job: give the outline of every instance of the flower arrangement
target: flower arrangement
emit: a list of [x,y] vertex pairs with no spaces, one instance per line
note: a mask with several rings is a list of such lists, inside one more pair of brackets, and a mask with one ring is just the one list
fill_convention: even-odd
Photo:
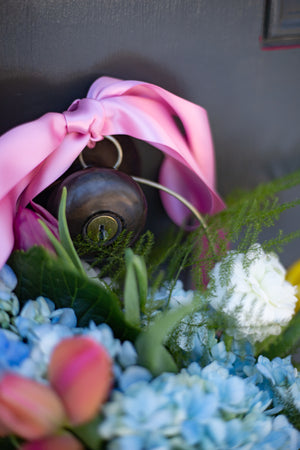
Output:
[[[245,450],[300,449],[300,380],[294,355],[300,343],[300,263],[296,262],[287,272],[276,254],[287,241],[300,236],[299,230],[285,236],[280,233],[267,241],[261,240],[261,231],[267,226],[271,227],[281,212],[298,204],[299,200],[280,204],[277,194],[300,183],[299,172],[261,186],[249,192],[238,192],[227,199],[226,206],[215,191],[213,153],[207,118],[204,110],[153,85],[134,81],[124,81],[103,77],[92,85],[86,99],[78,100],[63,114],[51,113],[7,133],[0,140],[0,350],[0,443],[2,449],[41,450],[96,450],[241,449]],[[202,225],[192,231],[174,230],[157,242],[148,230],[134,243],[130,232],[124,230],[109,247],[80,236],[71,240],[66,215],[67,192],[63,188],[58,214],[58,221],[32,199],[49,184],[60,176],[86,145],[90,148],[107,134],[127,134],[155,145],[166,154],[160,175],[163,185],[189,199],[182,205],[164,193],[162,200],[168,213],[178,225],[188,218],[189,210],[199,209],[205,216],[196,215]],[[17,159],[19,142],[24,142],[27,160],[12,169],[12,158]],[[183,134],[174,118],[174,113],[185,130]]]
[[[39,225],[52,250],[30,244],[28,251],[15,251],[0,273],[1,368],[0,393],[0,429],[3,448],[40,449],[56,448],[60,449],[213,449],[298,449],[300,442],[300,378],[288,352],[294,351],[299,339],[299,314],[294,314],[297,306],[297,265],[290,270],[294,285],[287,281],[286,271],[275,254],[267,250],[270,241],[260,244],[251,242],[257,237],[257,228],[251,235],[250,224],[246,224],[249,233],[243,240],[237,230],[237,218],[243,204],[243,220],[240,224],[240,232],[253,212],[245,209],[258,194],[258,189],[228,202],[228,209],[210,219],[208,230],[197,230],[188,235],[178,231],[176,240],[172,235],[173,254],[168,241],[165,252],[160,246],[159,258],[161,263],[169,259],[167,266],[158,263],[153,242],[148,232],[136,243],[134,250],[126,247],[126,237],[122,236],[109,252],[115,270],[105,272],[108,254],[103,256],[99,248],[99,258],[105,258],[101,267],[88,265],[78,258],[82,247],[77,243],[77,252],[69,236],[64,213],[65,191],[61,202],[59,218],[60,240],[44,225]],[[199,284],[187,291],[179,277],[180,268],[192,266]],[[270,196],[270,188],[276,190],[295,184],[299,178],[297,174],[264,187],[264,196]],[[275,213],[274,203],[260,201],[260,216],[268,203],[268,214]],[[239,242],[235,250],[228,248],[228,239],[234,243],[233,232]],[[236,224],[235,229],[228,225],[228,221]]]

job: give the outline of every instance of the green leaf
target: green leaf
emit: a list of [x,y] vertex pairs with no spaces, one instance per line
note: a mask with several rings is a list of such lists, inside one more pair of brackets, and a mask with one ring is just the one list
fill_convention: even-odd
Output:
[[63,260],[68,263],[70,269],[74,268],[76,270],[83,275],[85,275],[85,272],[80,260],[79,256],[78,256],[69,233],[66,217],[65,210],[66,212],[66,203],[67,191],[64,186],[62,193],[59,209],[58,219],[59,233],[60,237],[60,241],[56,238],[48,228],[46,224],[41,220],[39,220],[40,225],[42,226],[48,238],[52,244],[59,258]]
[[135,255],[131,249],[126,249],[125,253],[126,271],[124,294],[124,307],[126,320],[133,325],[136,326],[140,324],[140,310],[144,310],[147,298],[147,286],[148,282],[147,277],[147,271],[145,263],[142,257]]
[[66,218],[66,207],[67,191],[66,187],[63,187],[59,208],[58,216],[59,232],[60,240],[62,245],[68,254],[74,265],[78,271],[84,274],[85,272],[82,265],[77,253],[74,247],[69,231]]
[[72,259],[71,259],[59,240],[56,239],[56,238],[46,225],[42,220],[38,219],[38,221],[46,233],[49,240],[53,246],[56,252],[58,257],[68,266],[69,270],[77,270],[73,263]]
[[9,436],[7,437],[1,437],[0,440],[0,446],[1,450],[15,450],[16,448],[20,448],[20,444],[21,445],[14,436]]
[[136,348],[138,352],[139,356],[139,363],[143,366],[150,370],[150,371],[155,377],[165,372],[169,372],[174,373],[178,372],[178,368],[173,357],[169,351],[162,344],[154,343],[152,348],[150,349],[151,344],[149,340],[146,345],[144,341],[141,345],[141,341],[136,342]]
[[78,325],[82,327],[89,325],[91,320],[98,324],[105,322],[113,329],[115,336],[121,339],[128,339],[133,341],[137,336],[139,331],[126,322],[117,297],[113,293],[77,271],[70,268],[69,262],[53,256],[42,247],[35,247],[26,252],[21,251],[17,251],[12,254],[9,263],[16,274],[18,279],[18,284],[16,290],[16,294],[21,302],[41,296],[47,297],[53,301],[57,308],[72,307],[74,310],[78,319]]
[[[144,260],[143,257],[137,255],[133,255],[132,261],[135,272],[135,273],[137,280],[139,294],[140,300],[140,306],[142,311],[143,311],[147,300],[148,286],[147,268]],[[131,251],[132,250],[128,249],[126,251],[127,253]]]
[[81,442],[85,444],[85,448],[92,450],[99,450],[101,445],[101,437],[99,436],[98,429],[102,419],[98,416],[91,421],[71,428],[71,433],[78,437]]
[[273,336],[266,339],[262,344],[257,344],[256,349],[256,355],[261,353],[271,359],[277,356],[284,357],[295,352],[299,346],[300,342],[300,310],[292,319],[288,325],[279,336]]
[[132,262],[127,263],[127,268],[125,280],[124,293],[124,307],[125,317],[128,323],[138,326],[140,323],[140,306],[138,289],[137,282],[134,269]]
[[194,301],[189,304],[160,314],[153,322],[146,331],[141,332],[136,341],[136,347],[138,354],[140,364],[147,368],[156,376],[164,372],[177,372],[178,369],[172,356],[164,346],[171,332],[179,323],[183,318],[192,313],[199,307],[199,302]]

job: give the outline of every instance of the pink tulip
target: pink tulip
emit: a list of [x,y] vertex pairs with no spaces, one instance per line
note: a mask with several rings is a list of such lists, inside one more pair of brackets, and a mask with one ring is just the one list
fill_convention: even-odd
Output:
[[62,401],[71,424],[75,425],[80,424],[92,419],[99,410],[100,407],[107,397],[111,388],[112,378],[111,361],[105,349],[93,340],[87,337],[78,336],[65,339],[57,345],[52,354],[48,370],[48,378],[52,386],[58,394]]
[[18,435],[20,437],[31,440],[38,439],[50,435],[58,429],[65,421],[65,412],[62,404],[56,393],[49,387],[30,379],[11,373],[6,373],[2,378],[0,382],[0,428],[7,429],[11,433]]
[[83,445],[72,435],[68,433],[63,434],[42,439],[29,442],[21,446],[20,450],[54,450],[52,449],[59,450],[84,450]]
[[27,250],[34,245],[42,245],[54,253],[54,249],[47,236],[44,230],[38,221],[39,220],[43,220],[43,221],[57,239],[59,238],[58,229],[58,222],[48,211],[39,205],[33,202],[31,202],[32,209],[19,207],[14,220],[15,249]]

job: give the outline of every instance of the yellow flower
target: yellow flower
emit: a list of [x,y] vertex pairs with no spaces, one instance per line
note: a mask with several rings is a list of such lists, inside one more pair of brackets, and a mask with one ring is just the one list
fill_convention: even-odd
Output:
[[297,287],[296,297],[298,298],[295,309],[295,315],[300,309],[300,260],[298,260],[288,268],[286,275],[286,280],[288,281],[293,285]]

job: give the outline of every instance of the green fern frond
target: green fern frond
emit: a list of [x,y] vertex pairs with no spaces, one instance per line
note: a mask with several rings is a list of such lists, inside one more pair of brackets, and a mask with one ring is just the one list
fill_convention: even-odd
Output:
[[[144,257],[147,267],[149,284],[157,289],[161,286],[162,282],[171,282],[171,290],[177,279],[189,269],[187,273],[192,273],[193,283],[196,289],[203,290],[207,283],[207,274],[222,257],[227,253],[229,248],[233,248],[240,252],[246,252],[249,247],[260,240],[263,248],[268,251],[273,250],[278,252],[287,242],[300,236],[300,231],[295,231],[285,235],[279,230],[277,236],[267,241],[261,239],[261,234],[265,229],[273,226],[283,212],[298,205],[300,200],[280,202],[278,196],[280,192],[300,184],[300,171],[261,185],[252,190],[236,191],[226,200],[227,208],[218,214],[204,217],[207,224],[207,231],[201,226],[189,233],[175,227],[171,227],[167,234],[161,237],[155,242],[153,234],[149,231],[143,234],[133,247],[134,253]],[[75,241],[76,249],[81,257],[91,255],[90,261],[99,268],[99,277],[110,277],[112,283],[122,283],[125,273],[125,263],[124,258],[125,250],[130,246],[131,234],[124,231],[112,245],[105,247],[85,241],[80,237]]]
[[[97,267],[99,274],[99,278],[109,277],[111,286],[116,286],[121,283],[125,275],[125,252],[127,248],[131,247],[132,233],[128,233],[125,229],[112,244],[108,246],[102,246],[86,240],[81,236],[77,236],[74,242],[75,247],[80,257],[86,259],[93,267]],[[147,260],[154,244],[154,236],[150,231],[146,231],[137,241],[132,247],[135,254],[144,257],[147,262]]]

